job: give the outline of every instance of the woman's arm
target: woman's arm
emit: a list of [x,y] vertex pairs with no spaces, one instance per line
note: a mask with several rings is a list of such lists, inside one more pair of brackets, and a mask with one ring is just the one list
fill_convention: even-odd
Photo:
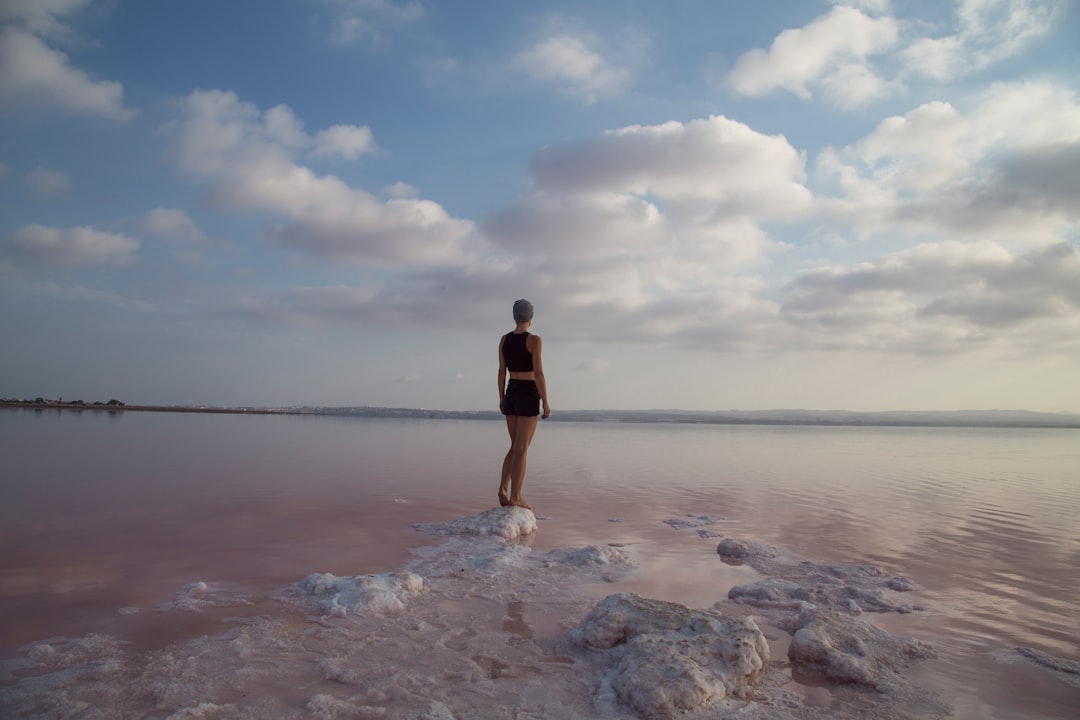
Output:
[[499,347],[499,364],[498,377],[499,399],[499,408],[501,410],[505,396],[507,367],[503,353],[503,344],[505,340],[505,335],[500,338]]
[[530,335],[527,339],[527,345],[531,343],[531,347],[528,347],[532,355],[534,379],[542,401],[543,409],[541,417],[545,419],[550,416],[550,409],[542,360],[542,342],[540,337],[536,335]]

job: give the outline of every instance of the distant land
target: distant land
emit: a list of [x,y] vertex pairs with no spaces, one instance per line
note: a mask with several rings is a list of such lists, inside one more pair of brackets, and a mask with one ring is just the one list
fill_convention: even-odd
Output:
[[[1056,428],[1080,428],[1080,413],[1047,413],[1022,410],[895,411],[861,412],[838,410],[823,411],[802,409],[697,411],[656,409],[652,410],[557,410],[548,421],[557,422],[597,422],[632,423],[843,426]],[[0,398],[0,408],[19,408],[37,412],[54,411],[217,413],[271,415],[302,415],[375,418],[497,420],[502,416],[496,411],[466,411],[360,406],[341,407],[327,406],[247,407],[137,405],[114,400],[93,402],[52,400],[39,397],[32,400]]]

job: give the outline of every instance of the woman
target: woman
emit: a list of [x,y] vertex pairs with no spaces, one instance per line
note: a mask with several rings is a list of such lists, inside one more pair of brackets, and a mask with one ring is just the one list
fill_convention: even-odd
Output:
[[[498,381],[501,412],[505,415],[512,446],[504,458],[498,497],[501,506],[517,506],[532,509],[521,495],[526,468],[527,452],[538,423],[538,417],[549,418],[550,410],[542,361],[542,345],[541,338],[528,332],[533,316],[533,305],[526,300],[520,299],[513,304],[513,315],[516,325],[515,329],[500,339]],[[509,383],[505,380],[509,371]],[[542,416],[540,410],[541,402],[543,407]]]

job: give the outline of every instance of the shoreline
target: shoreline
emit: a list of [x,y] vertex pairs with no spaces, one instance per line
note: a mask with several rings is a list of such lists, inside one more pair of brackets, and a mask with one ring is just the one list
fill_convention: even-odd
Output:
[[[1080,429],[1080,416],[1069,413],[1042,413],[1023,411],[902,411],[880,412],[826,411],[710,411],[650,410],[567,410],[553,415],[547,422],[570,422],[634,424],[778,426],[807,427],[982,428],[1025,429]],[[499,420],[502,416],[496,411],[476,411],[364,406],[324,407],[244,407],[145,405],[48,401],[0,400],[0,409],[14,409],[41,412],[49,410],[80,412],[88,411],[115,414],[126,412],[185,413],[379,418],[384,419],[422,419]]]

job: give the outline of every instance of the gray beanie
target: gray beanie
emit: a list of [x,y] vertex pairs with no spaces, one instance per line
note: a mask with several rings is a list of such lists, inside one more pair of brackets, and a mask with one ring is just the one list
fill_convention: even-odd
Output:
[[524,299],[518,299],[513,306],[513,317],[516,322],[524,322],[531,321],[533,317],[534,311],[533,305],[528,301]]

